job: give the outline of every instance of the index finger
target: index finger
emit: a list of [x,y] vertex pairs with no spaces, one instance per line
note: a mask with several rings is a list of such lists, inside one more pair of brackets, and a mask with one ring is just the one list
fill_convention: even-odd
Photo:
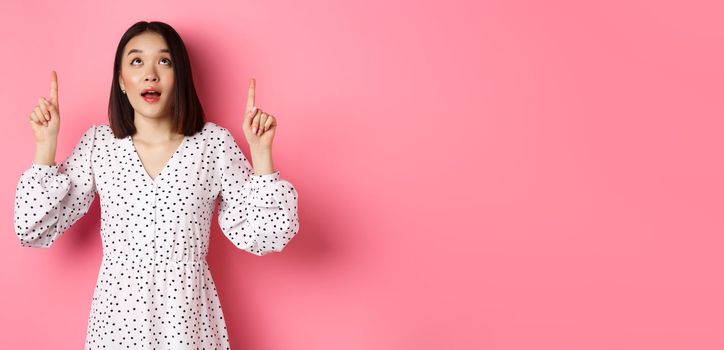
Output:
[[252,78],[249,85],[247,101],[246,107],[246,111],[247,113],[251,111],[255,104],[255,80],[256,79]]
[[50,94],[50,102],[57,106],[58,102],[58,88],[57,75],[56,71],[52,71],[51,73]]

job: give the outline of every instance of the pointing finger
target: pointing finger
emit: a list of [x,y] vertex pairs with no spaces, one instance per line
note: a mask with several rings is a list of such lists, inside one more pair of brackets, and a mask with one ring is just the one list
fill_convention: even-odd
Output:
[[248,92],[246,108],[246,112],[249,113],[252,109],[255,104],[255,80],[256,79],[252,78],[249,85]]
[[56,71],[52,71],[51,73],[50,94],[50,102],[56,106],[57,108],[58,104],[58,86],[57,75]]

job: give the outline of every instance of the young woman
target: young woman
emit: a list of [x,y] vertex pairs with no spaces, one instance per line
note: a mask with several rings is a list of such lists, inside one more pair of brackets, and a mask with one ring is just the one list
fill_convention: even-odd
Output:
[[22,173],[16,188],[14,227],[23,247],[48,247],[65,231],[87,212],[96,194],[100,195],[103,257],[89,315],[85,349],[229,349],[229,342],[220,302],[206,260],[213,207],[220,198],[218,222],[223,234],[239,248],[258,256],[281,251],[298,231],[297,190],[272,167],[272,141],[277,125],[276,118],[254,106],[255,81],[251,79],[243,122],[243,131],[252,156],[253,168],[225,127],[204,120],[204,113],[194,87],[189,59],[183,42],[173,27],[161,22],[138,22],[129,28],[121,39],[116,52],[109,105],[109,125],[93,125],[86,130],[67,158],[60,164],[55,164],[55,152],[60,122],[57,75],[51,74],[50,100],[41,97],[28,119],[36,140],[35,157],[30,168]]

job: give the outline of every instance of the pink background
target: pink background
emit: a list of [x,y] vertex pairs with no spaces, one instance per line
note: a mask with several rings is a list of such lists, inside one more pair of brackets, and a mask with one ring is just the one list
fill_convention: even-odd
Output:
[[161,20],[176,27],[189,48],[197,86],[209,119],[229,128],[248,156],[240,125],[249,77],[257,78],[257,105],[277,116],[280,126],[275,138],[274,165],[300,192],[301,231],[282,253],[257,257],[234,248],[214,222],[209,262],[219,289],[234,349],[724,349],[723,217],[724,199],[723,129],[724,31],[720,1],[381,1],[264,1],[260,2],[119,1],[102,4],[73,1],[22,1],[0,4],[2,138],[3,233],[0,237],[0,348],[81,349],[101,255],[98,197],[89,212],[48,250],[21,248],[12,227],[14,188],[21,172],[30,166],[35,147],[26,118],[40,96],[48,96],[50,70],[58,70],[62,122],[57,161],[63,160],[88,125],[105,123],[114,50],[123,32],[137,20]]

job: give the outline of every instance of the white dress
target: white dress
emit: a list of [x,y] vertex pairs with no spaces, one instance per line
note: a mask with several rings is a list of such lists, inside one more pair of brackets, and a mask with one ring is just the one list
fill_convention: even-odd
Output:
[[85,349],[229,349],[228,335],[216,288],[206,261],[212,213],[218,197],[219,201],[218,223],[224,235],[240,249],[259,256],[281,251],[298,231],[297,193],[292,184],[280,178],[279,171],[263,175],[254,175],[250,164],[227,129],[207,121],[203,130],[185,138],[157,177],[151,178],[143,166],[130,136],[116,140],[109,125],[91,125],[62,164],[46,165],[32,164],[20,177],[16,190],[14,213],[14,227],[22,247],[49,247],[65,231],[87,212],[96,194],[100,196],[101,218],[102,259],[87,326]]

